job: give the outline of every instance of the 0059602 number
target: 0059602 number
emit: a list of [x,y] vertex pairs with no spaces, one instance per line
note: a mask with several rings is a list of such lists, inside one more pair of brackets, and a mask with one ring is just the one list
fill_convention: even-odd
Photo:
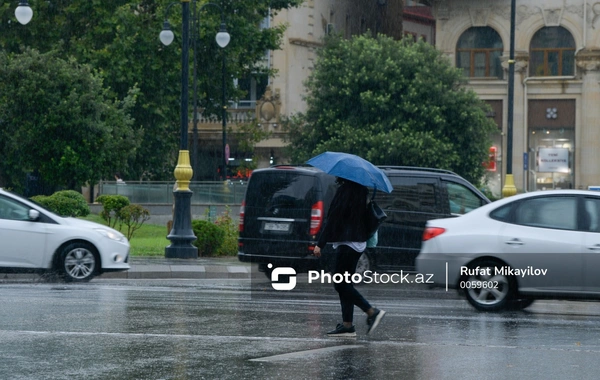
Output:
[[479,281],[473,280],[475,281],[461,281],[458,286],[462,289],[481,289],[492,288],[497,289],[499,284],[498,281]]

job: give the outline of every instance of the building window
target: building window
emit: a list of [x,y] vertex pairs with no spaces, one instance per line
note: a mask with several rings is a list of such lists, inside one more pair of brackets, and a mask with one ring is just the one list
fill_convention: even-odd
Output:
[[527,190],[532,191],[538,190],[565,189],[575,188],[575,158],[576,148],[575,143],[576,132],[575,128],[576,118],[576,101],[572,99],[545,99],[543,100],[528,100],[528,107],[528,157],[529,161],[527,165],[528,169],[529,185]]
[[564,27],[544,27],[537,32],[532,38],[530,48],[530,76],[565,76],[574,75],[574,69],[575,61],[574,57],[575,51],[575,42],[571,34]]
[[260,99],[264,94],[266,90],[268,83],[268,76],[265,74],[254,74],[244,78],[238,79],[236,82],[238,88],[244,91],[246,95],[237,102],[237,107],[244,108],[256,108],[256,101]]
[[502,79],[502,69],[500,60],[503,50],[503,46],[502,41],[498,33],[493,29],[489,27],[472,27],[465,31],[458,40],[457,46],[456,63],[458,68],[462,68],[466,77],[490,77]]

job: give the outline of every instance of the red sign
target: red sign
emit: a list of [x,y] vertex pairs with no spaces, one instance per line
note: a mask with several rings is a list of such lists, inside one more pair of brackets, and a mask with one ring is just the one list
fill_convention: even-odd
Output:
[[484,167],[485,165],[486,170],[494,172],[496,172],[497,168],[496,162],[497,160],[497,147],[493,146],[489,148],[489,158],[487,162],[484,162]]

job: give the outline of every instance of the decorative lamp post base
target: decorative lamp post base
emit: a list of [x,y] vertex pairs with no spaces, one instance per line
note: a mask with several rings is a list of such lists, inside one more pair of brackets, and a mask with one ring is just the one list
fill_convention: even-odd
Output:
[[503,198],[515,195],[517,194],[517,189],[514,183],[514,178],[512,174],[507,174],[505,178],[505,184],[502,190],[502,196]]
[[172,243],[165,248],[165,257],[167,258],[198,259],[198,249],[191,244],[196,238],[191,227],[191,198],[193,193],[190,191],[174,191],[175,201],[174,218],[172,231],[167,237]]
[[191,243],[197,239],[193,232],[191,222],[191,200],[193,193],[189,188],[189,183],[193,173],[190,163],[188,150],[180,150],[178,163],[175,169],[175,177],[177,181],[177,189],[173,192],[174,198],[173,226],[171,231],[167,237],[172,243],[165,248],[165,258],[175,258],[190,259],[198,257],[198,250]]

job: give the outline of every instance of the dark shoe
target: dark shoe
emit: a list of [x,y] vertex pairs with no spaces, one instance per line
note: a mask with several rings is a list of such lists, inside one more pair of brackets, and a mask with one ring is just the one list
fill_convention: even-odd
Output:
[[375,309],[375,313],[367,318],[367,324],[368,326],[367,335],[373,332],[377,327],[383,318],[386,313],[384,310]]
[[327,336],[332,337],[356,337],[355,327],[353,326],[349,327],[349,328],[344,326],[343,324],[337,324],[336,329],[331,331],[327,333]]

